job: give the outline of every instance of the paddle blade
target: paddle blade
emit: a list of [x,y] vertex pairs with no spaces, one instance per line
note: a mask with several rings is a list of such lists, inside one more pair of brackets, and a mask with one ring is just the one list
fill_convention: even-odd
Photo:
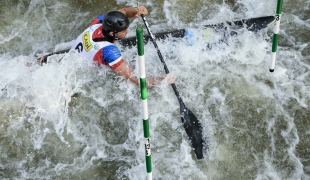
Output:
[[187,134],[188,135],[197,158],[198,159],[202,159],[203,157],[203,152],[202,154],[203,146],[203,142],[202,132],[202,128],[201,124],[198,119],[192,112],[192,111],[187,108],[183,105],[181,108],[180,114],[182,123],[183,123],[183,127],[184,127]]

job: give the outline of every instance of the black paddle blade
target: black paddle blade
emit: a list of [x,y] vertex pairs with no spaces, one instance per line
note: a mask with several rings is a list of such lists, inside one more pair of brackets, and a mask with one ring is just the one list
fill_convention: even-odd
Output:
[[188,135],[197,158],[198,159],[202,159],[203,157],[203,152],[202,154],[203,147],[203,143],[204,141],[202,135],[202,128],[201,124],[195,115],[183,104],[184,105],[180,107],[180,112],[181,120],[183,124],[183,128],[184,127],[187,134]]

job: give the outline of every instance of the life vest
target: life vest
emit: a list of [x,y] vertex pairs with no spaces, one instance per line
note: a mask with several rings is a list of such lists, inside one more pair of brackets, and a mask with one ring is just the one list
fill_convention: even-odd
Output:
[[123,59],[119,49],[112,43],[108,41],[103,41],[97,42],[93,41],[93,37],[97,37],[95,33],[102,33],[101,31],[102,25],[100,24],[95,24],[86,29],[83,33],[81,33],[73,44],[71,48],[76,50],[88,59],[96,61],[101,64],[105,64],[110,66],[113,69],[123,62]]

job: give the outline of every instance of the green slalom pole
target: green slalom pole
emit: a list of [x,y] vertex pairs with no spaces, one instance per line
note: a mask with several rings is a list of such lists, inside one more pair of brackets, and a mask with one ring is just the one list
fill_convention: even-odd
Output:
[[149,123],[148,115],[147,96],[147,86],[145,70],[144,49],[143,29],[143,25],[139,25],[136,29],[137,43],[138,55],[140,74],[140,80],[141,96],[143,107],[143,123],[144,133],[145,143],[146,163],[146,168],[148,175],[148,180],[152,180],[152,173],[151,152],[150,142]]
[[273,41],[272,46],[272,57],[270,67],[270,72],[274,72],[275,67],[276,55],[278,43],[278,36],[280,28],[280,23],[282,10],[283,0],[278,0],[277,4],[276,17],[276,23],[274,29]]

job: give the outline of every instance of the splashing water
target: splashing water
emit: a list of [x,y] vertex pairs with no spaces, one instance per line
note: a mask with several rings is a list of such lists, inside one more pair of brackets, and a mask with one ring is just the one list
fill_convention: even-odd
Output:
[[[205,153],[205,160],[197,161],[191,149],[185,132],[179,119],[179,105],[171,88],[164,83],[149,89],[148,105],[149,109],[153,172],[154,179],[310,179],[310,159],[309,155],[310,133],[310,80],[310,63],[309,34],[310,24],[309,1],[284,1],[275,73],[269,73],[269,62],[271,58],[271,49],[272,27],[267,28],[256,33],[250,32],[245,29],[238,30],[238,37],[231,36],[223,43],[218,43],[222,34],[195,28],[203,24],[213,24],[231,20],[273,15],[275,14],[276,2],[252,0],[224,1],[180,1],[166,0],[142,2],[149,10],[148,20],[154,33],[179,28],[189,28],[194,35],[190,46],[187,40],[173,38],[157,42],[171,72],[176,75],[178,88],[186,105],[192,110],[202,123],[209,148]],[[119,0],[108,3],[93,0],[75,1],[68,0],[44,1],[1,2],[0,13],[4,15],[0,20],[2,25],[0,29],[0,89],[0,179],[146,179],[141,105],[139,88],[114,74],[109,68],[91,63],[73,51],[64,55],[56,55],[49,58],[50,63],[42,66],[35,64],[36,55],[40,55],[70,46],[71,42],[89,25],[93,18],[107,11],[127,6],[135,6],[137,2]],[[147,76],[160,76],[164,74],[163,68],[151,43],[145,46]],[[138,74],[136,49],[124,48],[123,57]],[[133,36],[135,28],[140,20],[136,19],[131,23],[129,36]]]

